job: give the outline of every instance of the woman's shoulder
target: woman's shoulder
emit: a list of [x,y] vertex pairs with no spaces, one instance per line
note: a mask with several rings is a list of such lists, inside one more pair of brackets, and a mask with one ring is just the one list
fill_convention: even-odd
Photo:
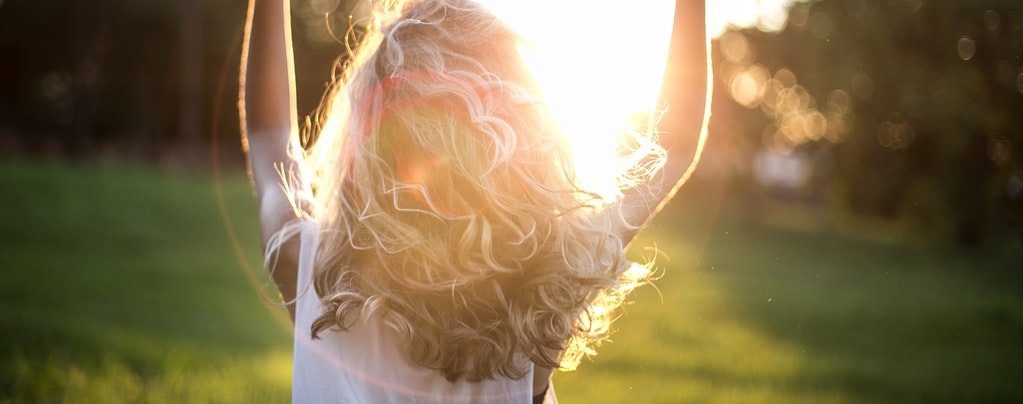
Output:
[[532,373],[518,379],[498,377],[475,383],[464,380],[448,381],[439,371],[421,366],[411,361],[404,348],[404,340],[400,333],[385,322],[378,313],[365,317],[360,317],[345,331],[327,330],[314,339],[308,333],[310,324],[298,322],[296,329],[293,389],[295,402],[415,402],[424,403],[469,402],[517,403],[527,402],[532,395]]

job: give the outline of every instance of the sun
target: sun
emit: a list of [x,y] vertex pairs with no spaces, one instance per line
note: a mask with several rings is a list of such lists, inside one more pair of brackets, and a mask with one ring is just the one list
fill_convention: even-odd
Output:
[[576,166],[582,185],[606,197],[613,197],[617,192],[615,181],[618,163],[615,154],[616,139],[630,126],[629,118],[655,109],[665,65],[674,11],[674,1],[655,0],[641,0],[633,2],[598,0],[584,2],[540,0],[483,0],[483,4],[523,36],[527,43],[521,50],[525,61],[539,82],[546,97],[573,145]]

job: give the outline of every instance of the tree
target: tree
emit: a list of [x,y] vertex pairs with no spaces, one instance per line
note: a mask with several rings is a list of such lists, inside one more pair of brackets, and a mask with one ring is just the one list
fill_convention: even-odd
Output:
[[[848,211],[896,219],[922,235],[952,240],[962,246],[974,246],[991,234],[1020,233],[1023,228],[1023,184],[1019,151],[1023,144],[1023,59],[1023,22],[1017,1],[946,2],[851,0],[797,4],[792,8],[788,27],[777,35],[748,30],[737,33],[755,54],[755,58],[736,58],[728,34],[717,43],[718,73],[728,96],[718,99],[722,117],[741,121],[749,158],[759,150],[774,149],[786,153],[825,152],[829,157],[816,170],[828,173],[825,186],[817,190]],[[796,113],[780,112],[783,105],[797,105]]]

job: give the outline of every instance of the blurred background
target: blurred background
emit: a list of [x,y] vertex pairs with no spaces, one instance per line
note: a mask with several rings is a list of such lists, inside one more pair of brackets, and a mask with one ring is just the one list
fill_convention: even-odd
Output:
[[[779,402],[1021,401],[1023,394],[1013,375],[1023,374],[1023,168],[1019,148],[1023,148],[1023,1],[1013,0],[943,1],[934,0],[729,0],[707,5],[715,79],[708,146],[695,176],[639,243],[664,251],[662,280],[639,291],[601,353],[575,371],[554,377],[563,402]],[[286,401],[290,390],[290,327],[262,273],[255,213],[239,144],[235,94],[245,2],[185,0],[0,0],[0,186],[0,382],[0,402],[107,401]],[[342,54],[349,15],[362,13],[351,0],[294,1],[293,18],[300,115],[313,114]]]

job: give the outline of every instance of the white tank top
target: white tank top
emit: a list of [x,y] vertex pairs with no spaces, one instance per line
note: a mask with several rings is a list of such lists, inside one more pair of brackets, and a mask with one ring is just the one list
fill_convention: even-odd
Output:
[[298,265],[298,296],[295,309],[295,329],[293,387],[292,402],[297,403],[440,403],[471,402],[502,403],[531,403],[533,373],[531,363],[528,375],[518,380],[500,378],[473,383],[462,380],[451,383],[438,371],[420,366],[410,361],[401,344],[401,335],[374,317],[366,321],[356,320],[351,328],[346,331],[327,330],[319,333],[319,339],[311,339],[311,324],[322,310],[319,300],[311,283],[314,254],[318,243],[319,225],[309,222],[302,228],[300,254]]

